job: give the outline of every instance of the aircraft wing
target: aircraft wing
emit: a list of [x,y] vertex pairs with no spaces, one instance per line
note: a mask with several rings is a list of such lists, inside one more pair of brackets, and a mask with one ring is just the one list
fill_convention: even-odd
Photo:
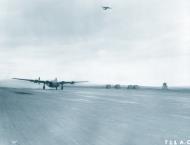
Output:
[[62,81],[58,83],[63,84],[69,84],[82,83],[89,82],[87,81]]
[[104,10],[111,9],[111,7],[105,6],[102,7]]
[[27,81],[35,83],[46,83],[48,81],[44,81],[39,79],[29,79],[15,78],[11,78],[17,80]]

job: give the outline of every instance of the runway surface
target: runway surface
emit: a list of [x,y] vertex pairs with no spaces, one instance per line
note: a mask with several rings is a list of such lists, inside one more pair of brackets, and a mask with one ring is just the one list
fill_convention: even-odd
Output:
[[190,91],[139,90],[129,90],[123,89],[119,90],[111,89],[75,88],[65,88],[64,91],[28,89],[0,88],[0,145],[164,145],[165,139],[187,140],[190,134]]

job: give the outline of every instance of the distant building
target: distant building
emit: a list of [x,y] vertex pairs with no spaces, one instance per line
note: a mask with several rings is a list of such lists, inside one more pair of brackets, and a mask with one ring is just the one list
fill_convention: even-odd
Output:
[[109,85],[108,83],[106,86],[106,89],[110,89],[111,87],[110,83]]
[[138,89],[140,87],[137,85],[129,85],[128,84],[127,89]]
[[162,86],[162,89],[168,89],[168,86],[166,82],[164,82]]
[[113,87],[116,89],[120,89],[121,88],[120,84],[117,84]]

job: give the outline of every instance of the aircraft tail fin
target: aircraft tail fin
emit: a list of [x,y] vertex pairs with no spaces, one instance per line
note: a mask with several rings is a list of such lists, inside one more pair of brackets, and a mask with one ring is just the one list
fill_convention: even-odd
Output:
[[37,83],[40,84],[40,76],[38,79],[39,82]]

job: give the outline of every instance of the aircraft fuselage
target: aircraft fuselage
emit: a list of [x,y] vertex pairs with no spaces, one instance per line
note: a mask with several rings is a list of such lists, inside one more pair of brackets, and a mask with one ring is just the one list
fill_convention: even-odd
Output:
[[56,82],[49,82],[45,85],[49,86],[47,87],[56,88],[60,86],[60,84]]

